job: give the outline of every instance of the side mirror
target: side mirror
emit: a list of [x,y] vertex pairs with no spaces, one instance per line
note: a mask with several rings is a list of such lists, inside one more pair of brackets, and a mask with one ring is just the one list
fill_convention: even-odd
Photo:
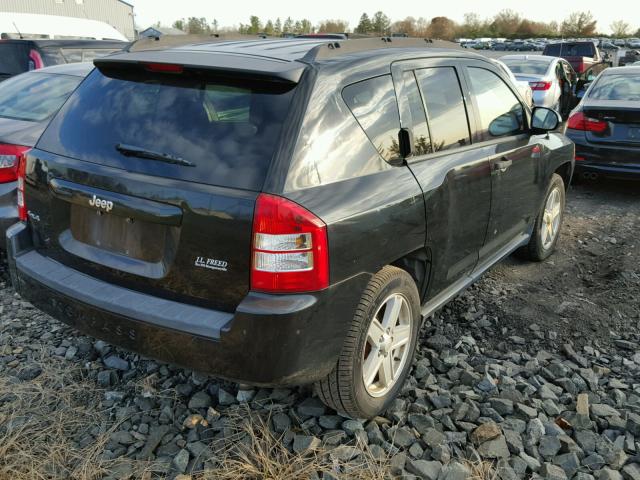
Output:
[[561,119],[559,115],[555,110],[544,107],[534,107],[532,115],[532,120],[531,124],[533,131],[541,133],[548,132],[557,129],[561,122]]
[[412,154],[412,143],[411,132],[406,128],[401,128],[398,133],[398,139],[399,153],[401,158],[404,159],[410,157]]

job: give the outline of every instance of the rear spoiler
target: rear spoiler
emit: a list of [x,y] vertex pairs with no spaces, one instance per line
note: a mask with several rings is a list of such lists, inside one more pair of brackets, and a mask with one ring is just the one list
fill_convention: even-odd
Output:
[[114,68],[135,68],[144,69],[150,65],[158,66],[164,65],[168,66],[166,72],[185,71],[207,71],[230,77],[241,77],[248,80],[266,81],[279,83],[294,84],[298,83],[307,65],[294,61],[286,61],[250,55],[237,55],[213,51],[205,52],[182,50],[165,50],[163,51],[146,51],[119,53],[95,59],[94,64],[99,70]]

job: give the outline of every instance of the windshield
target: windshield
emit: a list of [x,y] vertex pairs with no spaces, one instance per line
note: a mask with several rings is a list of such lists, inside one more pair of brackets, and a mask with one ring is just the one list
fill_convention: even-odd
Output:
[[503,61],[514,74],[521,74],[542,75],[546,74],[549,67],[550,61],[544,62],[546,61],[518,60],[514,60],[504,59]]
[[33,72],[17,76],[0,83],[0,117],[19,120],[39,122],[47,119],[57,112],[81,81],[81,77],[53,74],[37,73]]
[[[257,190],[261,188],[279,139],[281,129],[286,117],[294,88],[265,82],[251,84],[205,76],[175,75],[130,72],[105,73],[94,70],[52,122],[41,138],[37,148],[73,158],[147,174],[222,186]],[[178,160],[170,163],[150,160],[151,157]],[[145,153],[133,155],[132,151]]]
[[571,43],[558,43],[549,45],[545,48],[544,55],[564,57],[591,57],[595,56],[596,50],[595,45],[591,43],[569,44]]
[[600,100],[640,101],[640,77],[636,76],[622,75],[603,75],[593,86],[589,94],[589,99]]

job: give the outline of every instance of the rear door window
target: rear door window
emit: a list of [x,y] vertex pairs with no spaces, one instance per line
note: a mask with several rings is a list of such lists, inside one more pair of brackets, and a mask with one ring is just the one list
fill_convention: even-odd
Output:
[[353,84],[344,88],[342,94],[345,102],[381,156],[386,160],[393,160],[399,157],[398,136],[400,125],[397,101],[391,75],[385,75]]
[[493,72],[482,68],[469,67],[468,70],[472,92],[477,104],[480,124],[479,126],[485,139],[515,135],[525,132],[525,121],[524,110],[517,97],[500,77]]
[[[276,85],[266,82],[259,84],[243,84],[238,81],[203,76],[173,75],[129,72],[105,73],[95,70],[74,94],[68,103],[54,119],[37,146],[53,153],[132,171],[216,185],[255,190],[261,188],[280,136],[294,90],[291,86]],[[189,162],[195,166],[180,165],[136,156],[117,147],[122,145]]]
[[5,81],[0,84],[0,118],[6,118],[27,121],[39,122],[47,119],[57,112],[82,80],[81,77],[33,72],[14,77]]
[[456,71],[453,67],[435,67],[416,70],[416,76],[425,105],[431,136],[432,147],[434,152],[442,151],[465,146],[470,144],[470,135],[467,116],[462,92]]
[[433,152],[430,133],[427,122],[423,101],[418,88],[416,79],[413,71],[405,71],[403,74],[403,91],[407,98],[409,108],[409,112],[411,116],[410,123],[413,135],[413,154],[417,156],[428,154]]

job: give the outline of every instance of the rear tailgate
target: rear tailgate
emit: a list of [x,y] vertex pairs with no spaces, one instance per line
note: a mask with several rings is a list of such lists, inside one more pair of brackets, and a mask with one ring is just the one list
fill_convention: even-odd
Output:
[[249,290],[252,221],[255,202],[277,146],[295,86],[255,83],[188,72],[156,73],[134,68],[93,72],[69,100],[41,138],[28,163],[26,201],[37,247],[40,253],[80,271],[121,286],[184,302],[232,312]]
[[586,131],[585,135],[588,142],[596,146],[620,147],[619,153],[615,158],[616,163],[640,166],[640,101],[620,101],[608,100],[604,101],[592,100],[586,100],[584,107],[584,112],[587,117],[596,119],[607,123],[607,128],[600,132]]
[[602,132],[588,132],[587,139],[593,143],[612,143],[633,145],[640,146],[640,101],[619,101],[611,100],[601,101],[588,99],[584,105],[584,112],[587,117],[594,118],[608,123],[608,128]]
[[593,59],[589,57],[576,57],[571,56],[567,57],[562,57],[569,62],[574,69],[576,73],[580,74],[584,72],[595,63]]

